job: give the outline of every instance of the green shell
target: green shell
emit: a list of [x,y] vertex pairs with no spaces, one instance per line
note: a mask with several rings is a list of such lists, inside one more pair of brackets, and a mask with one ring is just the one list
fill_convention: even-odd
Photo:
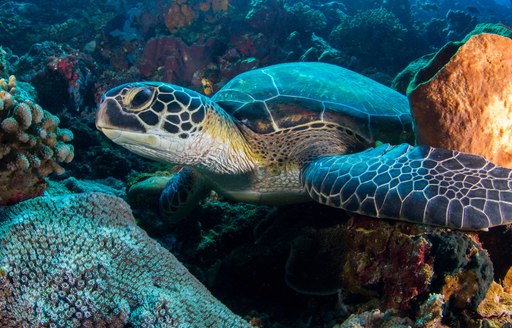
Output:
[[412,141],[412,121],[407,98],[399,93],[362,75],[334,65],[315,62],[302,62],[276,65],[243,73],[233,79],[214,95],[213,100],[240,122],[258,134],[265,134],[317,121],[332,122],[347,128],[367,139],[393,143]]

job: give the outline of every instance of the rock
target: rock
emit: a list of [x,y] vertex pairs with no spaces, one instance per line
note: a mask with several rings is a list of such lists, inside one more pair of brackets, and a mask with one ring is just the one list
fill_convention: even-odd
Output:
[[[449,231],[437,228],[415,226],[404,223],[390,223],[355,215],[348,224],[327,228],[306,230],[294,240],[286,266],[286,280],[289,286],[302,293],[325,295],[342,288],[345,294],[373,300],[372,305],[379,304],[379,309],[392,309],[401,314],[408,314],[432,293],[443,294],[446,311],[459,311],[463,309],[475,309],[484,297],[492,281],[493,271],[492,265],[486,251],[467,234],[457,231]],[[426,316],[420,313],[420,317]]]
[[453,149],[481,155],[501,166],[512,168],[512,101],[512,84],[509,79],[512,74],[512,40],[502,36],[486,33],[472,36],[467,42],[458,49],[452,57],[444,56],[446,61],[432,77],[419,82],[416,88],[408,94],[415,121],[416,142],[442,148]]

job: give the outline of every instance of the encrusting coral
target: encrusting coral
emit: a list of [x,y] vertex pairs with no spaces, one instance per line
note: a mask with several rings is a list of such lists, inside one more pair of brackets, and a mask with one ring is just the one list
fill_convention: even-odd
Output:
[[8,80],[0,79],[0,205],[6,205],[40,195],[46,186],[45,177],[52,173],[61,174],[64,170],[59,163],[69,163],[74,157],[74,147],[68,143],[74,138],[71,130],[58,128],[59,119],[36,104],[16,82],[15,76],[11,76]]
[[175,257],[153,240],[141,229],[137,227],[128,205],[119,198],[101,193],[86,193],[57,197],[39,197],[17,204],[0,212],[0,281],[0,327],[7,327],[126,327],[251,327],[248,323],[237,316],[212,296],[209,292]]

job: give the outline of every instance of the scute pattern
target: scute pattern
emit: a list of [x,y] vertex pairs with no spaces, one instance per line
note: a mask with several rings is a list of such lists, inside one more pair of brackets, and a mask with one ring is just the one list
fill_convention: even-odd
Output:
[[409,110],[408,101],[406,97],[366,77],[338,66],[322,63],[292,63],[280,64],[240,74],[224,86],[212,99],[225,110],[256,133],[266,134],[317,121],[328,123],[332,122],[345,127],[368,140],[379,140],[392,143],[412,142],[412,120]]
[[[112,105],[107,110],[111,121],[116,123],[113,125],[120,125],[131,130],[145,132],[157,129],[161,129],[170,133],[179,135],[182,138],[188,138],[190,134],[196,131],[200,122],[204,119],[206,108],[201,98],[202,96],[194,91],[170,84],[149,82],[138,82],[123,85],[115,88],[105,94],[105,101],[111,101]],[[128,106],[120,109],[115,104],[124,104],[129,91],[127,90],[139,87],[149,87],[154,89],[155,95],[152,103],[144,108],[137,108],[133,110]]]
[[324,157],[314,162],[305,169],[303,176],[303,184],[310,196],[320,203],[379,218],[391,218],[413,222],[445,226],[460,229],[479,230],[512,222],[512,171],[498,166],[476,155],[424,146],[415,147],[405,144],[394,147],[386,144],[363,152],[349,155]]

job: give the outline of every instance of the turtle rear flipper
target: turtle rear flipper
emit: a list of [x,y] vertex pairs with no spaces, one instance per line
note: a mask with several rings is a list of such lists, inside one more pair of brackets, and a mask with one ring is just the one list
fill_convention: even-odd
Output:
[[323,204],[378,218],[389,218],[412,222],[429,224],[468,230],[483,230],[494,226],[512,223],[512,171],[494,164],[477,155],[423,146],[414,147],[406,144],[395,146],[387,144],[355,154],[323,157],[309,164],[303,171],[302,180],[305,189],[313,199]]
[[175,223],[187,217],[197,204],[201,200],[207,196],[211,189],[198,172],[188,167],[184,167],[173,176],[167,183],[160,197],[160,209],[161,215],[167,218],[170,222]]

